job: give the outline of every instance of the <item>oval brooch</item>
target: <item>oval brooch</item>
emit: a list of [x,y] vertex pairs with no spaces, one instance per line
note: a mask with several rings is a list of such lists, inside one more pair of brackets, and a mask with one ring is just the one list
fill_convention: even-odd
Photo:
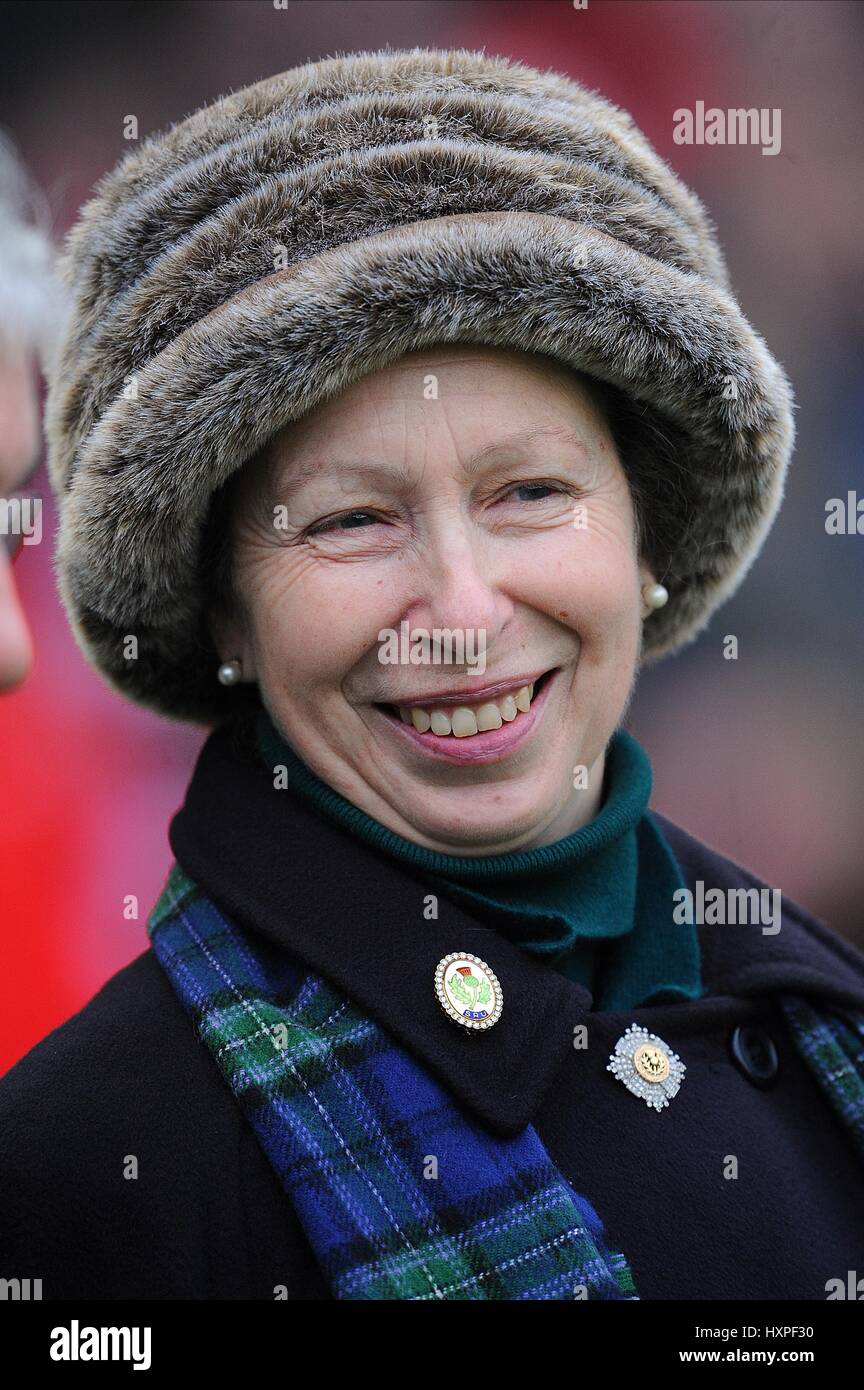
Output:
[[660,1037],[633,1023],[617,1043],[607,1067],[627,1088],[631,1093],[644,1099],[647,1105],[659,1111],[669,1103],[679,1090],[686,1068],[676,1053]]
[[503,1008],[503,993],[497,976],[483,960],[469,953],[453,952],[444,957],[438,964],[435,974],[435,990],[438,1000],[448,1017],[465,1028],[473,1030],[486,1030],[498,1021]]

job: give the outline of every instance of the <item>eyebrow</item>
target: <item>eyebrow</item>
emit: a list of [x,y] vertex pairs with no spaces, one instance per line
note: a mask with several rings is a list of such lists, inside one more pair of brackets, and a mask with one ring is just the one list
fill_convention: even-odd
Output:
[[547,425],[517,432],[490,443],[471,455],[464,465],[465,471],[471,474],[484,463],[489,461],[499,454],[508,452],[521,446],[528,446],[542,439],[552,439],[559,443],[575,445],[585,449],[585,440],[579,435],[560,426]]
[[[497,456],[523,449],[543,440],[550,439],[558,443],[572,445],[585,449],[585,441],[583,437],[560,426],[545,425],[516,432],[489,443],[470,455],[461,466],[467,475],[472,476],[485,464],[493,461]],[[339,474],[357,476],[396,484],[408,491],[416,481],[408,468],[401,464],[387,465],[371,460],[351,460],[337,465]],[[319,461],[298,465],[277,489],[280,495],[295,491],[304,483],[322,474],[325,466]]]

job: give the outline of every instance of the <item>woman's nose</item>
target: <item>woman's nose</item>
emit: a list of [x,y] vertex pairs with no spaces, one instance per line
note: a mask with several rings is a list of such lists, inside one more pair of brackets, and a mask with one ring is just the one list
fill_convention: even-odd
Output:
[[418,597],[409,615],[412,627],[437,628],[478,634],[485,648],[492,645],[513,611],[513,601],[501,588],[502,574],[488,538],[470,530],[450,528],[446,536],[438,538],[424,549],[418,564]]

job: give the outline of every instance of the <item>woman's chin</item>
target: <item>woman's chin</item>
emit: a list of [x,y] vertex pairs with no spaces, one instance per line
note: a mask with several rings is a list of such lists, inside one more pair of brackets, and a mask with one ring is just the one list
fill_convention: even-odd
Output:
[[399,802],[398,814],[403,823],[402,835],[440,853],[455,855],[494,855],[533,847],[545,841],[545,832],[560,816],[561,797],[539,796],[536,783],[521,795],[513,788],[504,786],[472,789],[463,788],[451,796],[426,794],[421,798],[406,797]]

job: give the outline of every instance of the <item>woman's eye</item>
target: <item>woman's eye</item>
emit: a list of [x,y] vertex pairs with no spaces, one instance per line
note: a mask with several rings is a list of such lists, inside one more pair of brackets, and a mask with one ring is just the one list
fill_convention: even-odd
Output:
[[[368,509],[356,509],[324,520],[307,529],[306,535],[310,537],[330,533],[337,533],[362,529],[382,523],[383,519],[379,513]],[[566,490],[560,486],[538,481],[517,484],[504,494],[503,500],[513,498],[521,502],[535,502],[547,500],[550,496],[563,496]]]
[[519,501],[531,501],[546,500],[547,496],[561,494],[561,489],[550,484],[540,482],[532,483],[517,484],[506,496],[516,496]]
[[328,531],[359,529],[368,524],[375,524],[379,519],[376,514],[365,510],[358,510],[342,514],[319,523],[308,530],[307,535],[321,534]]

